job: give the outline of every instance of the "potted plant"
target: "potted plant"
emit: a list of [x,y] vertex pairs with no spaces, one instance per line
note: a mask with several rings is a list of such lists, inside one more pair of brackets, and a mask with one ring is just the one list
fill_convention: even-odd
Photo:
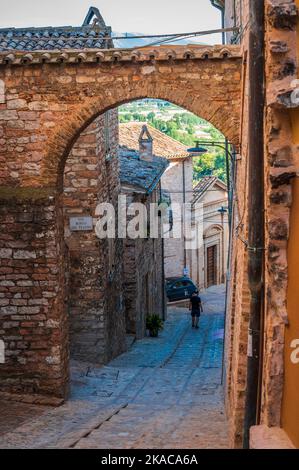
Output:
[[157,337],[159,332],[159,331],[163,329],[163,322],[161,318],[156,314],[151,314],[153,315],[148,315],[146,319],[146,329],[149,330],[149,333],[151,337]]

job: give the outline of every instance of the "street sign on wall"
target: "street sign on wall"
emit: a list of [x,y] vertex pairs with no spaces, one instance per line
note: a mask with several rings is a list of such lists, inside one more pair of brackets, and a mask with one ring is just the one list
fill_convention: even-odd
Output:
[[70,217],[70,230],[73,231],[88,231],[93,230],[93,221],[92,217],[86,216],[81,216],[79,217]]

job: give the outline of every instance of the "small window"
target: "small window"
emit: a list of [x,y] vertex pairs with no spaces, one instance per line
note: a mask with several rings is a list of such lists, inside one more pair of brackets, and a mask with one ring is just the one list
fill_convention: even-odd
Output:
[[0,340],[0,364],[4,364],[5,362],[5,345],[3,340]]
[[5,103],[5,84],[3,80],[0,80],[0,103]]
[[174,285],[174,288],[178,289],[176,288],[180,288],[184,285],[183,284],[180,280],[178,283],[177,281]]
[[190,286],[193,284],[189,281],[183,281],[182,283],[184,287]]

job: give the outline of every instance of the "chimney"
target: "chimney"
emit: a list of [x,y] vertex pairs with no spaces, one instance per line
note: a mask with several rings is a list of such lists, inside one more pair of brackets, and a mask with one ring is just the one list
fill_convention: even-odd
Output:
[[148,161],[152,161],[153,159],[153,140],[146,125],[143,125],[140,136],[139,137],[139,156],[140,160]]

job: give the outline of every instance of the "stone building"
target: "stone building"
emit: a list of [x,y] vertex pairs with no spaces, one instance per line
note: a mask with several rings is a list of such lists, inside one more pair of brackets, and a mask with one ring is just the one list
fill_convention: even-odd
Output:
[[[188,147],[149,125],[148,125],[153,141],[154,153],[167,159],[169,164],[161,178],[161,183],[164,196],[167,196],[172,207],[177,203],[182,211],[173,211],[172,225],[179,223],[182,228],[184,214],[182,210],[184,203],[189,204],[193,211],[192,220],[203,223],[198,232],[202,236],[194,249],[190,249],[183,234],[176,238],[172,229],[164,240],[164,261],[165,277],[180,277],[187,273],[200,288],[204,288],[224,282],[226,272],[228,249],[228,240],[229,236],[227,206],[227,189],[225,184],[215,177],[205,177],[193,188],[193,169],[192,156],[188,151]],[[139,122],[120,123],[120,145],[125,144],[136,150],[138,145],[136,137],[144,124]],[[195,215],[195,203],[202,204],[202,210]],[[219,211],[223,207],[227,209],[223,216]]]
[[[125,321],[123,296],[122,291],[117,288],[122,277],[122,245],[120,240],[98,240],[94,229],[97,219],[96,208],[100,202],[111,202],[117,209],[117,200],[120,189],[118,153],[118,113],[116,109],[100,115],[79,135],[67,157],[64,172],[62,206],[63,204],[65,249],[64,260],[66,264],[65,274],[66,286],[66,295],[65,299],[68,311],[70,354],[72,358],[104,364],[125,350]],[[99,37],[111,34],[111,28],[107,27],[98,9],[90,8],[81,28],[73,29],[69,41],[78,41],[85,36],[90,47],[113,47],[113,43],[105,40],[99,41]],[[58,31],[61,36],[67,34],[61,27]]]
[[[67,157],[80,135],[97,117],[127,101],[152,96],[174,102],[209,120],[234,142],[238,141],[238,119],[241,57],[239,47],[234,45],[229,51],[221,46],[210,47],[196,46],[192,47],[176,46],[170,56],[168,46],[159,46],[159,53],[153,62],[153,52],[146,49],[130,51],[99,48],[106,33],[97,22],[78,28],[38,29],[29,34],[28,30],[3,30],[0,35],[0,67],[1,99],[0,108],[0,167],[1,257],[0,287],[1,301],[0,329],[5,348],[4,362],[0,364],[0,392],[13,394],[15,399],[25,394],[35,394],[34,400],[59,400],[67,398],[69,381],[69,314],[66,301],[72,285],[68,282],[69,264],[65,255],[65,227],[63,214],[64,172]],[[124,343],[125,319],[120,291],[121,277],[120,241],[117,245],[114,277],[109,275],[109,268],[103,271],[103,284],[111,294],[109,300],[115,304],[108,322],[108,357],[121,352]],[[189,100],[184,90],[188,88],[188,97],[197,92],[199,85],[201,92],[199,99]],[[94,300],[101,297],[99,284],[94,286]],[[108,188],[112,181],[106,176],[101,187]],[[170,75],[165,66],[175,56]],[[107,155],[107,166],[119,163]],[[116,182],[117,171],[111,171],[112,180]],[[58,42],[62,50],[51,49]],[[185,77],[181,66],[190,72]],[[224,76],[220,85],[219,76]]]
[[81,133],[74,145],[66,161],[64,173],[63,196],[66,276],[66,301],[69,319],[70,353],[73,358],[100,363],[105,363],[125,349],[125,327],[123,293],[118,288],[122,273],[122,260],[123,256],[121,241],[116,239],[98,239],[94,230],[97,219],[96,210],[97,205],[102,202],[111,202],[116,208],[120,189],[118,153],[118,110],[112,110],[100,116]]
[[[298,102],[295,98],[298,86],[298,1],[266,0],[262,2],[243,0],[211,0],[212,4],[222,10],[225,26],[237,28],[234,32],[226,34],[227,43],[240,44],[243,56],[241,119],[240,137],[242,149],[235,162],[235,187],[232,247],[227,305],[225,380],[227,413],[230,419],[231,445],[237,448],[248,444],[248,428],[250,428],[251,447],[299,447],[299,421],[298,300],[298,179]],[[254,55],[260,58],[254,62]]]
[[[67,231],[69,224],[64,217],[64,167],[71,150],[83,131],[100,116],[124,102],[147,97],[170,101],[206,119],[222,132],[236,151],[233,175],[234,189],[230,267],[228,285],[224,382],[232,448],[247,445],[250,430],[252,447],[279,445],[299,447],[298,364],[298,216],[298,74],[298,0],[212,0],[215,5],[226,7],[226,25],[236,28],[227,39],[234,43],[223,46],[167,45],[128,50],[107,49],[110,40],[100,18],[90,24],[95,12],[91,11],[83,27],[75,28],[4,29],[0,31],[0,213],[1,220],[0,249],[0,332],[4,353],[0,366],[0,390],[22,401],[29,394],[46,401],[66,399],[69,381],[69,314],[65,300],[72,294],[69,279],[73,276],[65,252],[65,232],[69,238],[69,250],[76,252],[72,240],[76,235]],[[119,290],[121,275],[120,249],[118,244],[110,267],[116,266],[114,277],[109,275],[109,258],[106,270],[102,270],[104,287],[111,288],[110,300],[120,307],[109,318],[108,335],[126,327]],[[102,313],[101,286],[96,285],[93,300]],[[116,170],[117,160],[106,157],[117,188]],[[107,191],[112,179],[105,177],[101,186]],[[121,346],[123,341],[109,341],[105,344]],[[80,344],[81,355],[86,353],[84,345]],[[96,250],[91,242],[92,258]],[[87,310],[93,315],[91,303]],[[72,335],[76,340],[76,326]]]
[[[193,169],[192,158],[187,151],[187,146],[179,142],[153,127],[148,124],[148,127],[153,138],[153,150],[154,154],[167,159],[169,163],[161,179],[163,194],[170,198],[171,204],[179,204],[181,208],[184,202],[191,204],[193,187]],[[171,231],[169,237],[165,237],[164,242],[164,255],[165,277],[183,276],[185,267],[190,273],[191,263],[191,256],[188,252],[185,245],[185,241],[183,237],[174,238]],[[138,144],[136,136],[140,134],[141,129],[144,124],[139,122],[120,123],[120,132],[119,136],[121,145],[125,144],[136,150]],[[179,213],[175,216],[181,225],[182,218]]]
[[202,178],[193,190],[192,209],[192,220],[194,232],[196,224],[203,224],[196,232],[201,238],[198,242],[198,246],[195,250],[190,250],[191,266],[191,278],[201,290],[210,286],[224,283],[226,279],[227,262],[228,258],[229,234],[228,201],[227,187],[221,180],[214,176],[207,176]]
[[[153,140],[146,126],[142,127],[141,131],[133,136],[126,134],[126,129],[121,128],[120,148],[119,152],[120,166],[121,194],[126,197],[127,209],[133,203],[141,203],[146,206],[147,216],[143,234],[139,237],[133,239],[128,234],[124,241],[124,266],[123,289],[126,314],[126,331],[140,339],[145,335],[146,323],[146,315],[158,314],[162,319],[166,319],[165,281],[163,261],[164,253],[163,240],[161,236],[161,224],[158,225],[158,238],[150,238],[149,225],[150,204],[159,204],[161,197],[161,178],[168,164],[167,160],[153,155]],[[140,149],[136,151],[136,142]]]
[[[20,391],[19,368],[26,368],[26,385],[22,390],[23,394],[34,393],[38,387],[40,394],[48,392],[50,388],[55,388],[58,396],[66,393],[60,382],[68,376],[68,357],[101,364],[105,363],[125,350],[125,318],[122,292],[118,290],[122,277],[123,254],[121,241],[116,240],[112,243],[97,238],[94,229],[96,221],[96,207],[99,202],[108,201],[116,206],[120,189],[118,151],[118,114],[116,109],[102,114],[76,136],[64,156],[64,170],[60,176],[59,203],[50,195],[52,188],[48,187],[48,195],[44,195],[45,209],[35,207],[33,193],[24,194],[23,202],[14,206],[15,216],[19,221],[15,227],[19,251],[18,260],[11,264],[26,265],[27,273],[18,277],[21,291],[17,293],[5,294],[12,298],[10,311],[6,309],[6,303],[1,302],[2,316],[9,312],[13,315],[18,305],[20,320],[4,324],[7,334],[19,340],[5,352],[7,360],[2,372],[2,379],[13,364],[14,372],[10,380],[10,388],[15,394]],[[101,39],[110,35],[111,29],[106,26],[98,10],[91,7],[82,27],[35,28],[23,30],[1,30],[1,46],[5,48],[19,48],[29,52],[38,49],[50,50],[76,49],[80,47],[101,48],[113,47],[112,40]],[[31,370],[42,356],[55,370],[53,377],[48,381],[32,379]],[[31,141],[31,157],[28,170],[35,173],[41,140],[37,133]],[[45,314],[50,302],[64,301],[65,311],[56,307],[56,319],[47,320]],[[27,128],[35,132],[36,127],[32,119],[32,110],[26,110],[23,115]],[[54,337],[62,334],[66,345],[64,354],[55,344]],[[54,125],[50,121],[61,105],[48,112],[46,125],[49,129]],[[53,227],[58,216],[53,215],[59,204],[60,228],[57,233]],[[61,291],[58,296],[53,280],[58,273]],[[36,235],[30,231],[30,223],[39,227]],[[34,291],[39,300],[30,299],[30,290]],[[43,245],[48,261],[44,263]],[[63,332],[57,326],[62,320]],[[12,273],[15,268],[11,267],[6,271]],[[18,133],[12,122],[13,133]],[[4,41],[4,37],[9,37],[10,43]],[[2,385],[1,390],[6,392],[6,387]],[[25,209],[25,200],[30,201]],[[35,271],[31,278],[30,271]]]

